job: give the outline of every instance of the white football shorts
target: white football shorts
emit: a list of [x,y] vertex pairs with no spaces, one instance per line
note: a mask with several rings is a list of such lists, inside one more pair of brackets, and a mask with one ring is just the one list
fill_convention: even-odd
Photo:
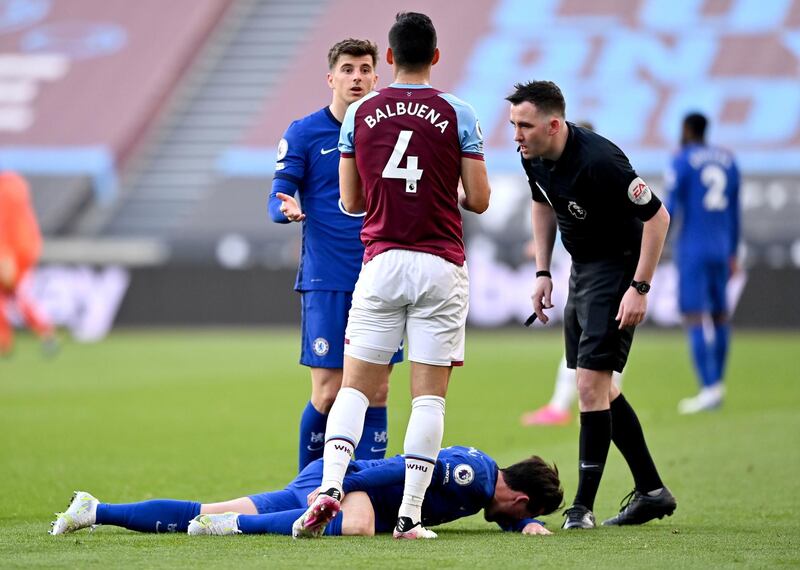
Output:
[[388,364],[406,333],[408,337],[408,360],[438,366],[458,366],[463,365],[469,282],[466,264],[460,267],[433,254],[399,249],[393,249],[379,254],[362,267],[353,295],[347,326],[344,353],[349,356],[377,364]]

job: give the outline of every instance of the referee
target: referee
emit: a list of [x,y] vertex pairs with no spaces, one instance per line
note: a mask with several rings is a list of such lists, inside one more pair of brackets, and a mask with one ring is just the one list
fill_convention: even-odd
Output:
[[580,411],[579,474],[578,489],[572,506],[565,511],[564,529],[596,527],[592,510],[611,442],[618,447],[633,473],[635,487],[617,516],[603,522],[605,526],[639,524],[674,513],[677,501],[663,484],[648,449],[636,413],[612,381],[612,371],[623,372],[636,326],[644,319],[650,282],[660,256],[669,224],[669,214],[643,180],[637,176],[624,153],[613,143],[593,132],[565,121],[565,100],[558,86],[546,80],[515,85],[515,92],[506,98],[511,103],[510,118],[533,197],[532,218],[537,268],[533,299],[535,315],[545,324],[549,320],[543,309],[551,308],[552,281],[549,270],[557,227],[561,231],[563,243],[572,258],[568,301],[564,313],[567,367],[577,370]]

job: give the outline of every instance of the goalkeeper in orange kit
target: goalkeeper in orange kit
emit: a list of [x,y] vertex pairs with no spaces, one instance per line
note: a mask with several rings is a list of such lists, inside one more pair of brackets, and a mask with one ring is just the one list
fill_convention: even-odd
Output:
[[25,322],[43,342],[43,346],[48,353],[57,346],[54,334],[54,327],[40,312],[34,304],[24,293],[22,286],[29,272],[35,265],[41,253],[42,245],[42,238],[31,202],[28,185],[22,177],[9,171],[1,171],[0,176],[0,355],[9,355],[13,348],[13,330],[8,320],[7,307],[9,302],[14,302]]

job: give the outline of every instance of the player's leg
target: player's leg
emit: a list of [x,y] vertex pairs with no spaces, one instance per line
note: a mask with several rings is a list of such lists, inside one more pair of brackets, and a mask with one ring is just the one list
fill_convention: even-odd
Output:
[[0,356],[6,356],[11,354],[13,347],[13,331],[7,315],[8,296],[1,287],[0,290]]
[[593,514],[594,502],[603,473],[611,441],[611,415],[608,398],[611,384],[611,370],[595,370],[578,367],[577,377],[580,418],[578,487],[572,506],[565,512],[566,518],[563,528],[567,529],[582,528],[592,528],[596,525]]
[[394,534],[395,538],[432,538],[436,535],[421,526],[421,511],[425,492],[430,484],[434,466],[440,450],[444,430],[445,398],[452,368],[464,364],[465,328],[468,305],[468,279],[466,267],[459,267],[433,255],[414,252],[403,252],[404,262],[408,264],[410,279],[409,287],[413,301],[408,310],[407,328],[411,366],[412,409],[404,442],[406,470],[404,493]]
[[388,443],[388,424],[387,403],[389,388],[389,379],[392,369],[392,365],[378,369],[375,374],[377,385],[373,391],[369,402],[369,406],[365,414],[362,436],[354,454],[356,459],[384,459]]
[[374,257],[362,270],[354,292],[347,327],[342,387],[337,396],[328,418],[325,441],[322,491],[297,522],[312,533],[331,519],[338,510],[344,476],[351,457],[361,438],[369,401],[375,398],[387,372],[387,368],[402,339],[405,321],[404,276],[401,268],[390,259],[393,250]]
[[[297,538],[307,538],[313,535],[300,533],[295,534],[294,523],[304,512],[305,508],[286,505],[287,509],[255,514],[230,512],[222,514],[197,517],[189,531],[190,534],[270,534],[293,535]],[[326,535],[331,536],[373,536],[375,532],[375,522],[374,511],[368,495],[363,492],[352,492],[343,499],[340,513],[325,526],[320,528],[314,536]]]
[[301,291],[301,349],[300,364],[310,368],[311,382],[311,396],[301,415],[299,431],[298,472],[311,462],[323,455],[324,435],[328,414],[341,385],[343,360],[343,340],[348,306],[345,305],[344,293],[324,291]]
[[520,423],[527,426],[536,425],[566,425],[571,421],[570,409],[577,395],[575,371],[568,368],[565,356],[559,365],[553,394],[548,404],[531,412],[524,413]]
[[727,284],[730,278],[729,265],[725,260],[714,265],[711,281],[712,285],[710,298],[712,322],[714,330],[714,341],[712,350],[713,376],[717,384],[723,383],[724,378],[725,366],[729,349],[731,332],[728,314],[728,306],[726,294]]
[[619,525],[642,524],[653,519],[671,515],[677,504],[675,498],[663,484],[647,445],[641,424],[634,409],[614,384],[611,389],[612,440],[625,459],[633,475],[635,487],[633,492],[627,497],[628,501],[616,516],[604,521],[603,525]]
[[51,535],[63,534],[100,524],[116,526],[140,532],[156,533],[171,532],[183,532],[187,530],[190,521],[201,513],[201,503],[197,502],[166,499],[159,499],[127,504],[114,504],[102,503],[88,493],[80,491],[75,493],[65,513],[57,513],[57,518],[52,524]]
[[611,443],[612,421],[610,406],[610,396],[612,389],[612,370],[619,369],[620,351],[626,359],[633,331],[622,334],[615,319],[620,301],[631,281],[633,270],[627,264],[604,261],[587,263],[574,262],[571,270],[569,295],[565,313],[565,342],[568,365],[577,367],[577,380],[580,417],[578,489],[572,506],[565,511],[564,529],[577,529],[594,528],[595,520],[592,511]]
[[31,271],[27,268],[23,268],[20,274],[19,284],[16,290],[16,304],[27,326],[44,342],[51,341],[54,337],[55,329],[52,323],[41,311],[29,293]]

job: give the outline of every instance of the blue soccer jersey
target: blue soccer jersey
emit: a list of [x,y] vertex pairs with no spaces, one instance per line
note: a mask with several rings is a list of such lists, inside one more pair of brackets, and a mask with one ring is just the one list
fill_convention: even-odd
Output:
[[670,193],[667,203],[669,213],[681,220],[676,253],[679,264],[711,261],[724,262],[735,255],[739,240],[740,223],[739,192],[740,175],[732,154],[727,150],[702,144],[688,144],[683,147],[674,158],[667,176],[667,189]]
[[[431,483],[426,493],[422,509],[422,523],[426,526],[434,526],[475,514],[488,506],[493,498],[498,475],[498,466],[492,458],[477,449],[459,446],[452,446],[441,450],[437,459]],[[405,462],[402,455],[383,460],[351,462],[343,484],[344,492],[365,491],[370,497],[374,508],[376,532],[389,532],[394,528],[403,494],[405,473]],[[536,521],[532,518],[522,520],[503,530],[521,530],[527,523]]]
[[272,188],[269,198],[269,212],[273,222],[288,223],[286,217],[279,211],[280,201],[276,196],[277,191],[293,196],[298,193],[301,207],[306,217],[302,224],[302,248],[295,289],[299,291],[323,290],[352,292],[360,270],[364,248],[360,240],[363,217],[346,213],[340,202],[338,173],[339,151],[337,147],[341,124],[326,107],[291,124],[280,141]]
[[[452,446],[441,450],[437,459],[431,483],[426,493],[422,509],[422,523],[427,526],[437,525],[475,514],[489,505],[493,498],[499,470],[493,459],[475,448],[458,446]],[[398,455],[387,459],[350,461],[342,486],[345,493],[360,491],[366,492],[370,498],[374,509],[376,532],[391,532],[396,524],[398,510],[402,501],[405,473],[405,459]],[[258,494],[249,496],[260,514],[306,508],[306,496],[320,486],[322,477],[323,459],[309,463],[284,490]],[[542,524],[532,517],[513,521],[506,521],[499,526],[505,531],[520,531],[531,522]]]

